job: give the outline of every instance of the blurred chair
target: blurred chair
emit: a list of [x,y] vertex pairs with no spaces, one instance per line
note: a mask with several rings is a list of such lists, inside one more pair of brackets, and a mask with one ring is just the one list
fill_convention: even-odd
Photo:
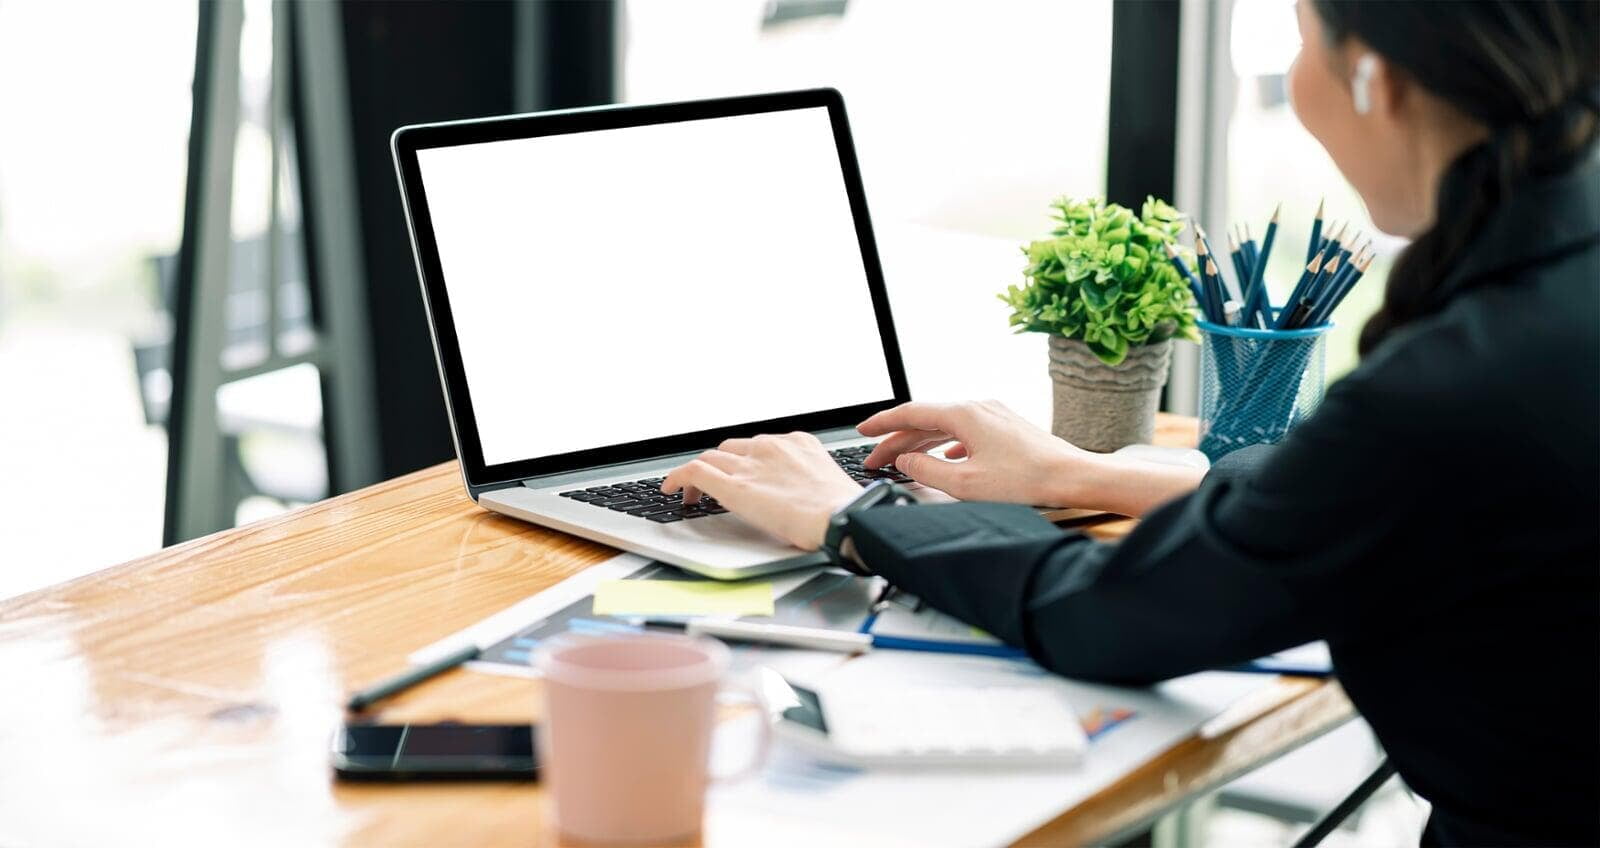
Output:
[[[224,383],[216,393],[216,415],[223,441],[222,474],[223,512],[233,516],[246,498],[266,497],[284,506],[321,500],[329,494],[322,421],[323,412],[318,368],[309,357],[315,346],[303,256],[296,231],[279,232],[279,263],[271,265],[265,255],[272,241],[267,234],[232,242],[228,281],[228,304],[222,354],[223,364],[249,370],[250,375]],[[146,424],[167,427],[171,396],[172,316],[175,306],[176,256],[152,256],[160,313],[170,319],[145,336],[130,340]],[[278,291],[274,302],[268,280],[269,268],[276,272]]]

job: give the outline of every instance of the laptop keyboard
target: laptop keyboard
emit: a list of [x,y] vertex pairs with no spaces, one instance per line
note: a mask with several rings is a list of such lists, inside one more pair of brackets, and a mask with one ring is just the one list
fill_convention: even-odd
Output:
[[[699,502],[692,505],[684,505],[681,491],[663,495],[659,490],[663,476],[633,481],[609,484],[562,492],[560,496],[660,523],[668,523],[728,512],[715,499],[703,494]],[[863,487],[880,478],[900,483],[911,481],[891,465],[875,470],[868,470],[861,464],[875,445],[864,445],[830,451],[830,455],[851,478]]]

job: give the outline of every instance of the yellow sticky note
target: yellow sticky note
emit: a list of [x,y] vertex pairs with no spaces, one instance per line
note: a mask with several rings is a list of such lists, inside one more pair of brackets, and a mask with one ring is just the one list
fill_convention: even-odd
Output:
[[727,583],[712,581],[640,580],[619,580],[601,580],[593,595],[593,613],[599,615],[774,615],[773,585],[769,582],[747,582]]

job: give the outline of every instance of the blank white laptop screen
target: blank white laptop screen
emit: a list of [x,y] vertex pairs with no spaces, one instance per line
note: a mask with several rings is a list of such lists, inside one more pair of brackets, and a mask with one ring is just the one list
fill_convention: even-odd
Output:
[[417,157],[485,463],[492,465],[891,399],[893,392],[827,109],[821,107],[419,150]]

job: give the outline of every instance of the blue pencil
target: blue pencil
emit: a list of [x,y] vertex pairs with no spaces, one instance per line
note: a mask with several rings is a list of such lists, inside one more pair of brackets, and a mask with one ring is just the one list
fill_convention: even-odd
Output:
[[1307,264],[1321,251],[1321,234],[1323,227],[1323,222],[1325,198],[1319,201],[1319,205],[1313,223],[1306,256]]
[[1263,327],[1267,318],[1263,310],[1267,300],[1265,291],[1264,271],[1273,247],[1281,210],[1281,203],[1275,210],[1266,229],[1259,258],[1254,266],[1243,314],[1246,325],[1255,324],[1258,316]]
[[1191,270],[1185,264],[1176,248],[1171,244],[1165,244],[1169,259],[1178,272],[1186,279],[1196,303],[1203,313],[1209,316],[1209,312],[1206,307],[1205,296],[1199,281]]
[[1315,307],[1310,317],[1311,325],[1316,326],[1327,322],[1340,303],[1359,281],[1372,260],[1372,256],[1358,254],[1341,272],[1329,286],[1323,297]]
[[1317,302],[1323,295],[1332,281],[1348,262],[1348,255],[1345,251],[1341,250],[1325,265],[1307,288],[1303,298],[1311,303]]
[[1197,225],[1195,239],[1196,260],[1202,288],[1206,296],[1206,318],[1213,323],[1222,323],[1222,304],[1224,300],[1214,277],[1215,267],[1210,258],[1210,247],[1203,231]]
[[[1250,231],[1247,223],[1242,226],[1242,233],[1240,244],[1245,256],[1247,276],[1252,276],[1260,258],[1257,244]],[[1245,280],[1241,279],[1242,288]]]
[[1314,303],[1319,301],[1324,295],[1329,286],[1333,285],[1338,275],[1346,272],[1349,267],[1353,252],[1351,247],[1359,237],[1359,233],[1344,244],[1337,244],[1333,259],[1325,263],[1322,273],[1313,281],[1306,294]]
[[[1217,271],[1217,267],[1214,262],[1209,265],[1210,280],[1206,281],[1206,274],[1202,274],[1202,281],[1215,284],[1217,300],[1215,304],[1216,320],[1220,323],[1223,318],[1222,305],[1232,296],[1225,278]],[[1201,256],[1213,260],[1219,257],[1213,249],[1203,229],[1196,225],[1197,246],[1204,249],[1197,249],[1197,262]]]
[[1207,290],[1214,306],[1215,317],[1213,323],[1226,325],[1225,305],[1230,299],[1226,284],[1219,272],[1213,258],[1208,256],[1205,263],[1205,273],[1204,280],[1207,286]]
[[1305,289],[1321,270],[1321,256],[1314,256],[1303,272],[1301,277],[1295,286],[1273,325],[1273,329],[1285,329],[1288,319],[1304,293]]
[[[1242,289],[1250,277],[1246,264],[1246,257],[1242,248],[1230,232],[1229,237],[1229,252],[1236,276],[1241,282]],[[1248,297],[1247,292],[1241,291],[1241,297]]]
[[1245,326],[1253,326],[1249,312],[1247,307],[1253,296],[1252,284],[1259,259],[1254,242],[1249,237],[1247,228],[1241,228],[1240,242],[1243,261],[1240,266],[1240,279],[1241,323]]
[[1287,329],[1286,323],[1294,306],[1313,289],[1310,288],[1324,267],[1334,259],[1340,248],[1340,240],[1343,228],[1331,233],[1329,238],[1324,240],[1323,248],[1311,261],[1315,267],[1309,266],[1292,292],[1274,327],[1278,329]]

